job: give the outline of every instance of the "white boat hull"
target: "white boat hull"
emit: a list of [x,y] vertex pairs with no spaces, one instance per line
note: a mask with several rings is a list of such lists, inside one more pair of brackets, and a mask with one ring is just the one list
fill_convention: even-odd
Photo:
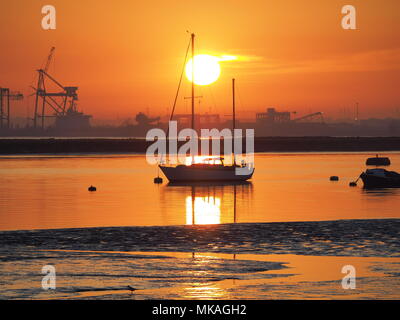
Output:
[[244,170],[244,174],[237,174],[235,167],[225,167],[221,166],[220,168],[195,168],[191,166],[180,165],[175,167],[165,166],[159,166],[159,167],[170,182],[183,182],[206,181],[245,181],[251,178],[254,172],[254,168],[240,168],[240,170]]

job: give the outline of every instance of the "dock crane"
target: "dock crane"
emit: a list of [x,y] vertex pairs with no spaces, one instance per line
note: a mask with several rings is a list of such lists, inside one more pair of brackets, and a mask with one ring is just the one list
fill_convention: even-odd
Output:
[[23,94],[19,92],[15,91],[10,91],[10,89],[8,88],[0,88],[0,128],[7,127],[5,128],[10,128],[10,100],[22,100],[23,98]]
[[[47,73],[56,47],[52,47],[49,53],[44,69],[38,69],[38,79],[37,88],[33,88],[36,94],[35,104],[34,125],[35,129],[38,125],[38,120],[40,118],[42,130],[44,127],[44,121],[46,117],[63,116],[69,111],[76,111],[76,101],[78,100],[77,87],[65,87],[50,75]],[[54,85],[62,90],[61,92],[49,92],[46,88],[46,80],[51,82]],[[46,106],[53,110],[56,113],[52,115],[46,115]]]
[[308,114],[304,116],[290,120],[293,122],[299,122],[303,120],[310,119],[318,117],[321,123],[324,123],[323,114],[322,112],[316,112],[314,113]]

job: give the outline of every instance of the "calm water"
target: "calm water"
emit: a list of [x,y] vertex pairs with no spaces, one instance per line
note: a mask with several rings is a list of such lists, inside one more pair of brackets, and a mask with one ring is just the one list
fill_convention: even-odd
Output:
[[[54,298],[123,299],[294,299],[298,298],[347,299],[400,299],[400,293],[400,189],[367,191],[362,188],[362,181],[355,189],[348,186],[365,168],[365,160],[370,154],[256,154],[256,171],[251,183],[238,185],[184,185],[152,184],[158,170],[146,164],[144,156],[1,157],[0,159],[0,299],[50,299]],[[57,268],[57,290],[41,290],[41,268],[49,263]],[[357,290],[344,290],[341,285],[342,267],[350,264],[357,269]],[[392,170],[400,171],[400,153],[391,153]],[[128,284],[140,289],[132,296],[127,289]],[[338,175],[341,181],[329,182],[330,175]],[[87,192],[88,185],[95,185],[98,192]]]
[[[355,180],[365,167],[366,154],[258,154],[255,159],[256,167],[255,175],[250,184],[234,186],[224,185],[172,186],[166,183],[159,185],[153,184],[153,179],[157,174],[157,169],[147,164],[143,156],[20,157],[0,159],[0,230],[43,229],[112,226],[148,226],[171,225],[257,222],[313,221],[347,219],[399,218],[400,189],[373,191],[363,190],[361,180],[357,188],[348,187],[349,182]],[[400,171],[400,154],[390,154],[393,170]],[[335,182],[329,181],[330,175],[338,175],[341,181]],[[91,193],[86,190],[91,185],[97,186],[97,192]]]

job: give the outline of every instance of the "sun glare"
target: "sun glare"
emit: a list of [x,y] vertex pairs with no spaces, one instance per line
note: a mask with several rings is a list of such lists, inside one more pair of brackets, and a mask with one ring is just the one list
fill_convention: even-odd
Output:
[[[218,58],[214,56],[203,54],[199,55],[194,55],[194,83],[197,85],[208,85],[214,82],[219,78],[221,71]],[[193,59],[190,59],[186,65],[185,71],[187,79],[192,82],[192,69]]]
[[221,224],[221,199],[218,197],[209,196],[205,197],[194,197],[194,211],[192,206],[193,198],[189,195],[186,199],[186,224],[188,225],[197,224],[195,225],[210,224]]

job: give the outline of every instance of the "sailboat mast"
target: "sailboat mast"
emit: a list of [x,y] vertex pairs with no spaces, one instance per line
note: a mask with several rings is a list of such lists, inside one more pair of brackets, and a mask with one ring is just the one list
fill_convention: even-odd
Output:
[[233,77],[232,82],[232,106],[233,110],[232,129],[232,148],[233,160],[233,164],[236,165],[236,161],[234,151],[234,145],[235,129],[236,125],[235,106],[235,80]]
[[191,35],[192,57],[192,94],[191,98],[192,116],[192,128],[194,131],[195,127],[195,118],[194,101],[195,97],[194,86],[194,48],[194,41],[195,35],[193,32]]
[[235,80],[233,77],[232,82],[232,92],[233,96],[232,98],[233,114],[233,132],[235,129]]

